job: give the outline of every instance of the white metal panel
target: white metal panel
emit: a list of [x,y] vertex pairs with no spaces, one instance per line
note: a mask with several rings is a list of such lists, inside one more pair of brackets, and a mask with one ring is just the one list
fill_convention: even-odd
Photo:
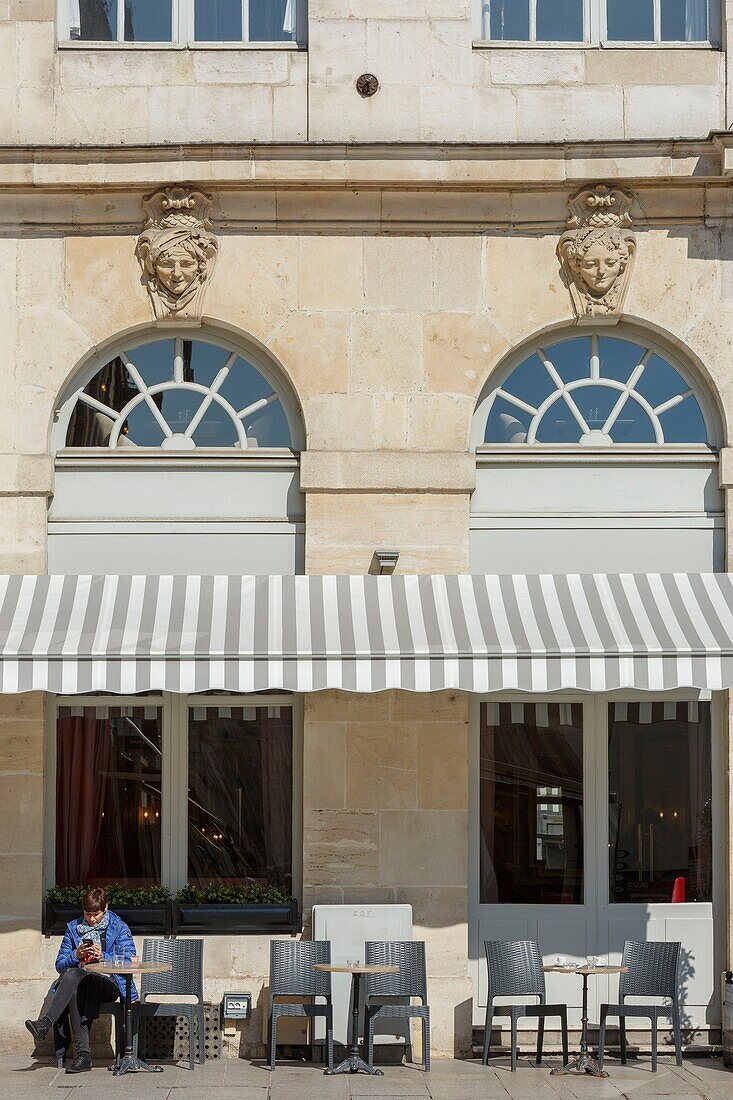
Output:
[[[313,940],[331,940],[331,962],[343,964],[350,958],[364,961],[366,941],[389,940],[399,941],[412,940],[412,907],[408,905],[315,905],[313,909]],[[334,1015],[334,1040],[346,1045],[349,1016],[351,1008],[351,979],[349,975],[334,974],[332,980]],[[398,1020],[379,1022],[375,1032],[377,1042],[409,1042],[408,1023]],[[323,1021],[316,1023],[316,1040],[324,1038]]]

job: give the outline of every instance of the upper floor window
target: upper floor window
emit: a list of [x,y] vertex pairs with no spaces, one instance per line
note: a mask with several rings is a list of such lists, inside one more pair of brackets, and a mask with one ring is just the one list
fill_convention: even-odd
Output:
[[140,344],[114,356],[65,402],[59,413],[66,447],[157,447],[178,452],[199,448],[246,447],[292,448],[295,411],[282,405],[285,398],[264,371],[256,368],[234,349],[214,343],[177,337]]
[[61,0],[63,14],[61,36],[73,41],[133,43],[171,43],[286,42],[297,40],[298,0]]
[[671,363],[649,343],[592,334],[537,345],[481,400],[476,413],[476,440],[477,444],[557,444],[605,447],[617,444],[704,444],[712,442],[703,409],[705,403],[701,393],[683,373],[680,365]]
[[594,0],[482,0],[482,34],[486,40],[511,42],[617,44],[630,43],[701,44],[718,42],[718,0]]

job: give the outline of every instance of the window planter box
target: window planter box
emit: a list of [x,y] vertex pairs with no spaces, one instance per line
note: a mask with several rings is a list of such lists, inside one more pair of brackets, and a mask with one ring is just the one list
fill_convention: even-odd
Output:
[[[171,933],[171,905],[166,903],[133,907],[109,906],[129,927],[133,934],[149,934],[166,935]],[[67,924],[72,920],[82,918],[79,906],[58,903],[46,901],[44,905],[43,920],[43,932],[45,936],[62,935],[66,930]]]
[[289,903],[277,904],[237,904],[173,902],[172,934],[233,934],[237,935],[299,932],[302,926],[297,899]]

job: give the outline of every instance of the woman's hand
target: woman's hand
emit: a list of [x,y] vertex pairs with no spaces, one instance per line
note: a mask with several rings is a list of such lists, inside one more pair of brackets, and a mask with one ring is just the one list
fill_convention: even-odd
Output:
[[75,950],[75,956],[78,961],[87,962],[93,957],[92,952],[92,945],[86,945],[82,944]]

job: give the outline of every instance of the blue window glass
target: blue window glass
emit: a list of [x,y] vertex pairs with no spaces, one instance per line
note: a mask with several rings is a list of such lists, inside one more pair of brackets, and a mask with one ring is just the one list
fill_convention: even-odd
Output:
[[169,42],[173,40],[172,14],[172,0],[125,0],[125,21],[124,33],[126,41],[153,42]]
[[490,24],[490,37],[495,40],[516,41],[529,41],[530,34],[529,0],[489,0]]
[[243,36],[242,17],[242,0],[195,0],[194,19],[194,36],[197,41],[221,42],[230,41],[241,41]]
[[78,5],[70,4],[70,38],[85,41],[106,41],[115,40],[117,36],[117,0],[78,0]]
[[661,37],[663,41],[682,41],[695,42],[708,40],[707,9],[709,0],[661,0]]
[[285,41],[296,40],[296,0],[249,0],[249,41]]
[[607,0],[607,37],[609,41],[654,41],[654,4],[652,0]]
[[537,15],[536,40],[541,41],[560,42],[583,41],[584,36],[583,17],[583,0],[537,0]]

